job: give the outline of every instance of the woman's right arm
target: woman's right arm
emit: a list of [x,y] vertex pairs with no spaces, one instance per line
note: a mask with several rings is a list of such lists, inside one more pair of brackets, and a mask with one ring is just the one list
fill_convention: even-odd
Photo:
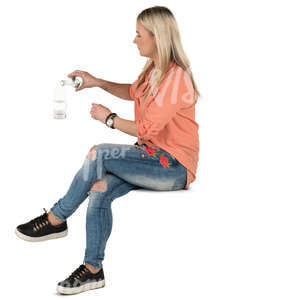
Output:
[[126,100],[133,101],[133,100],[130,95],[129,89],[130,89],[131,84],[123,84],[112,82],[97,78],[85,71],[77,70],[67,75],[70,78],[74,76],[78,76],[81,77],[83,81],[82,85],[78,88],[75,89],[76,92],[85,88],[97,87],[101,88],[115,96]]
[[132,84],[122,84],[108,81],[101,79],[97,79],[97,83],[96,86],[110,93],[115,96],[125,100],[132,101],[133,101],[130,96],[129,89],[131,85]]

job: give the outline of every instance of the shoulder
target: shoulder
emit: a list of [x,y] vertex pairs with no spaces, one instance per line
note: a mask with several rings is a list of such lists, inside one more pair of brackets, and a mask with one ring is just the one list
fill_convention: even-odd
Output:
[[163,81],[165,82],[163,83],[170,82],[170,81],[174,84],[179,83],[183,84],[184,83],[192,82],[189,74],[188,71],[183,68],[175,63],[173,63],[166,73],[166,74]]
[[166,74],[166,77],[164,78],[161,90],[166,90],[165,94],[171,99],[175,98],[181,103],[183,107],[190,107],[190,105],[194,103],[194,89],[192,80],[189,72],[177,64],[173,64]]
[[193,92],[194,90],[192,80],[190,75],[189,72],[180,66],[174,63],[173,63],[166,73],[161,83],[161,86],[164,87],[168,86],[169,88],[173,89],[175,88],[182,92]]

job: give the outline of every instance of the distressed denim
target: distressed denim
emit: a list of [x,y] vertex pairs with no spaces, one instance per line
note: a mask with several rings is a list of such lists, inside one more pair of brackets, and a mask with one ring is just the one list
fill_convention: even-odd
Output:
[[[184,188],[187,180],[187,170],[177,159],[167,152],[160,148],[149,148],[144,144],[140,145],[136,143],[134,145],[102,143],[95,146],[95,156],[86,155],[83,165],[76,174],[65,196],[59,199],[50,210],[59,220],[65,220],[72,215],[82,202],[88,197],[89,199],[86,215],[86,245],[85,254],[83,262],[88,264],[96,268],[101,268],[104,259],[106,243],[111,233],[113,222],[111,204],[113,200],[126,194],[130,191],[136,189],[147,189],[161,191],[179,190]],[[104,180],[106,183],[106,188],[101,188],[101,191],[90,190],[93,184],[99,180]]]

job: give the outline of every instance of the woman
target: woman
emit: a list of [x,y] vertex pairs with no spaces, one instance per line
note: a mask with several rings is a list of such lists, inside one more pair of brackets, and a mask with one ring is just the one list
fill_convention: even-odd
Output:
[[103,287],[105,283],[102,262],[104,258],[106,244],[112,229],[112,217],[111,202],[132,190],[141,188],[162,191],[188,189],[189,184],[195,180],[199,148],[198,125],[195,121],[195,105],[199,94],[190,69],[188,60],[183,50],[176,21],[169,8],[156,6],[143,11],[137,17],[136,28],[137,34],[134,40],[142,56],[149,57],[142,72],[133,84],[120,84],[96,78],[86,72],[77,70],[67,76],[82,76],[83,84],[76,91],[86,88],[99,87],[120,98],[135,102],[135,121],[126,120],[113,113],[105,106],[92,103],[91,116],[112,128],[137,137],[137,141],[134,145],[112,144],[104,143],[93,146],[88,153],[82,166],[75,176],[66,195],[57,201],[50,210],[26,223],[19,225],[16,229],[17,236],[27,241],[42,241],[67,236],[67,220],[84,200],[89,197],[86,219],[86,247],[84,261],[70,276],[57,284],[57,292],[65,294],[74,294],[91,289]]

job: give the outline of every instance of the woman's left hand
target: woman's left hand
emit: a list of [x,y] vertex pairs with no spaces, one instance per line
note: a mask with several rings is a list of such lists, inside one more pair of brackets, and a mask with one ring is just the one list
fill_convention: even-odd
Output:
[[102,122],[103,123],[105,123],[106,117],[112,112],[108,108],[100,104],[92,103],[91,111],[90,111],[92,118],[93,118]]

